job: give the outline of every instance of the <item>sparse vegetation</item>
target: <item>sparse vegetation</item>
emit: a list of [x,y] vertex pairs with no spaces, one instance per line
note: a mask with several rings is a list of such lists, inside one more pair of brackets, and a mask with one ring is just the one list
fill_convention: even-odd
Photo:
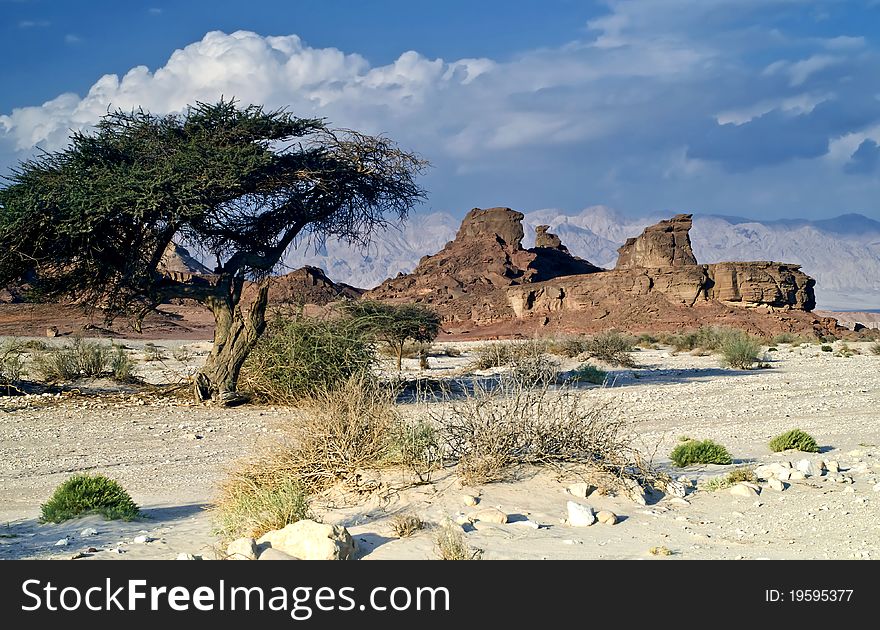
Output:
[[0,346],[0,396],[6,395],[15,390],[15,386],[26,374],[24,367],[24,357],[25,349],[23,344],[14,339],[10,339],[3,342]]
[[256,399],[263,402],[294,404],[298,401],[316,395],[322,395],[341,387],[352,378],[366,379],[377,360],[371,341],[361,326],[350,318],[317,319],[298,316],[293,318],[278,317],[270,323],[267,331],[247,359],[242,370],[241,388],[251,392]]
[[874,355],[876,356],[880,356],[880,342],[875,342],[869,347],[869,351]]
[[656,556],[670,556],[674,554],[670,549],[665,546],[656,546],[649,549],[649,554]]
[[49,348],[35,353],[33,359],[34,368],[45,379],[51,381],[71,381],[81,378],[92,378],[102,376],[109,373],[115,376],[118,367],[120,375],[125,373],[119,358],[119,351],[112,353],[112,347],[78,338],[71,343],[59,348]]
[[[394,351],[398,372],[402,367],[402,361],[407,342],[430,344],[439,333],[441,321],[439,315],[426,307],[416,304],[405,304],[397,305],[368,300],[358,300],[346,303],[343,307],[346,313],[370,335],[384,343]],[[426,346],[418,347],[419,357],[425,357]]]
[[760,351],[760,342],[757,338],[742,332],[727,334],[721,344],[722,363],[727,366],[739,369],[751,369],[758,360],[758,354]]
[[102,475],[77,474],[69,478],[59,485],[48,502],[41,506],[41,522],[59,523],[85,514],[99,514],[108,520],[122,520],[129,521],[139,516],[139,509],[130,496],[118,482]]
[[830,345],[824,344],[820,346],[820,351],[823,352],[829,353],[833,352],[834,348]]
[[181,363],[185,363],[189,362],[192,358],[192,353],[188,347],[184,346],[180,346],[172,350],[172,357],[177,361]]
[[728,488],[740,482],[747,482],[754,483],[757,481],[753,468],[750,467],[736,468],[725,475],[711,477],[702,482],[701,485],[704,489],[711,491],[715,491]]
[[256,538],[269,531],[283,528],[287,525],[310,517],[309,510],[309,497],[301,483],[292,478],[266,479],[248,474],[254,471],[245,469],[240,471],[225,482],[221,489],[220,497],[214,508],[215,524],[218,534],[229,540],[246,536]]
[[856,349],[851,347],[845,342],[843,342],[838,349],[836,356],[848,358],[861,353]]
[[810,435],[801,429],[795,428],[777,436],[770,441],[769,446],[773,452],[779,452],[787,450],[795,450],[814,453],[819,451],[818,445],[815,439]]
[[427,422],[417,420],[408,422],[402,420],[395,423],[390,446],[389,458],[398,463],[414,474],[418,481],[424,483],[430,481],[432,472],[440,468],[442,464],[442,455],[436,429]]
[[121,382],[131,382],[134,378],[134,363],[121,346],[115,346],[113,351],[110,356],[108,364],[114,380]]
[[414,515],[396,515],[391,521],[392,532],[399,538],[406,538],[423,529],[425,525],[423,521],[418,517]]
[[635,363],[632,354],[634,341],[632,337],[615,331],[608,331],[592,337],[587,340],[586,347],[586,355],[613,366],[634,367]]
[[688,440],[677,445],[670,454],[670,458],[677,467],[683,467],[695,464],[713,464],[724,465],[732,463],[732,458],[726,448],[710,440],[699,441],[695,440]]
[[512,341],[487,343],[477,346],[474,351],[474,368],[482,370],[501,367],[512,367],[519,363],[541,355],[547,352],[548,344],[543,340],[526,340],[524,341]]
[[445,523],[440,529],[435,539],[435,545],[438,556],[442,560],[479,560],[482,556],[482,550],[470,548],[465,541],[462,531],[459,527],[452,523]]
[[606,381],[608,376],[607,372],[593,365],[585,363],[579,366],[574,372],[571,377],[572,382],[585,382],[600,385],[604,384]]
[[588,351],[588,339],[583,336],[568,335],[547,341],[546,352],[568,358],[576,358],[584,354]]
[[166,357],[164,348],[151,342],[144,344],[143,350],[144,356],[144,360],[148,362],[159,361],[164,361]]

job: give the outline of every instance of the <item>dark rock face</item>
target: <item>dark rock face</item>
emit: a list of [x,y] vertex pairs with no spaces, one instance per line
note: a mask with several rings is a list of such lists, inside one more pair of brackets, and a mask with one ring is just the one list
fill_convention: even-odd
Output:
[[692,214],[679,214],[670,219],[649,227],[638,237],[629,239],[618,250],[619,256],[616,269],[648,267],[679,267],[696,265],[697,261],[692,250],[689,234],[692,224]]
[[556,249],[567,252],[567,248],[562,243],[560,238],[556,235],[548,232],[550,225],[540,225],[536,227],[536,231],[535,248],[541,248]]

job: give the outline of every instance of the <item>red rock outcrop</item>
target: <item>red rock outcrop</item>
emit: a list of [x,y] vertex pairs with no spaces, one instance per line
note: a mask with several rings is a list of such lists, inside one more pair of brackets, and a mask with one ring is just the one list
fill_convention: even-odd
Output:
[[689,234],[692,224],[692,214],[678,214],[671,219],[662,221],[652,226],[647,227],[639,237],[629,239],[618,250],[619,256],[616,269],[622,269],[644,267],[675,267],[692,266],[697,264],[691,245]]

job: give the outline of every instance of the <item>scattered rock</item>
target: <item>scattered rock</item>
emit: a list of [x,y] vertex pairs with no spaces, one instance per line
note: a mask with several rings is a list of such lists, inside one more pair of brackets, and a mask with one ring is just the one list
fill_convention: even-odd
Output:
[[[791,479],[791,469],[784,469],[775,475],[778,480],[782,481],[786,481]],[[801,474],[803,473],[798,473]]]
[[784,482],[780,480],[775,478],[771,478],[768,482],[768,486],[772,489],[780,492],[784,491],[786,486]]
[[476,506],[479,502],[479,498],[475,496],[467,494],[463,494],[462,497],[462,501],[464,505],[469,506]]
[[802,471],[798,470],[794,470],[789,474],[788,480],[793,481],[801,481],[806,479],[806,475]]
[[742,481],[732,486],[729,490],[731,495],[752,498],[757,497],[759,493],[750,484],[748,485]]
[[569,494],[578,498],[587,498],[590,494],[596,490],[595,486],[585,483],[576,483],[569,485],[567,489]]
[[464,514],[460,514],[455,517],[454,522],[460,526],[463,526],[472,524],[471,518]]
[[637,481],[627,478],[623,480],[623,482],[626,489],[627,495],[630,499],[640,505],[647,505],[647,502],[644,489]]
[[674,554],[670,549],[665,546],[661,545],[662,546],[656,546],[649,549],[649,554],[657,556],[670,556]]
[[798,471],[802,472],[806,476],[815,476],[817,473],[817,469],[811,461],[807,459],[800,459],[795,466]]
[[835,474],[839,472],[839,462],[835,460],[827,460],[824,462],[826,468],[829,473],[833,473]]
[[663,489],[665,494],[670,497],[683,498],[686,496],[686,491],[689,484],[686,484],[680,481],[670,480],[665,485]]
[[508,522],[508,515],[496,508],[488,508],[480,511],[473,515],[472,514],[472,519],[476,521],[480,521],[489,523],[504,524]]
[[85,528],[87,529],[83,529],[80,533],[80,537],[83,538],[94,536],[98,535],[98,531],[94,528]]
[[873,487],[873,491],[876,492],[880,492],[880,483],[876,483]]
[[58,336],[59,330],[56,326],[52,326],[46,329],[46,336],[50,338],[53,338]]
[[156,540],[148,535],[139,535],[134,538],[133,542],[137,544],[146,544]]
[[617,515],[610,511],[606,510],[601,510],[596,515],[597,522],[608,525],[615,525],[618,521]]
[[690,502],[686,499],[679,497],[673,497],[668,499],[668,503],[675,505],[688,506],[690,505]]
[[596,518],[591,507],[580,504],[573,501],[567,501],[568,525],[575,527],[581,527],[590,526],[596,522]]
[[282,529],[268,532],[258,539],[257,544],[262,545],[268,543],[272,548],[302,560],[347,560],[353,558],[355,550],[355,544],[346,528],[338,525],[322,524],[308,519],[288,525]]
[[87,552],[90,553],[95,553],[99,551],[98,548],[94,547],[88,547]]
[[88,554],[84,552],[79,552],[70,557],[71,560],[75,560],[83,558],[88,556]]
[[515,525],[529,527],[536,530],[541,528],[541,525],[535,522],[528,519],[513,521],[514,526]]
[[298,560],[299,558],[292,556],[277,549],[270,547],[264,550],[259,556],[258,560]]
[[56,542],[55,544],[54,542],[54,546],[65,546],[69,545],[70,541],[69,537],[64,537]]
[[106,552],[112,554],[117,555],[121,555],[125,553],[125,550],[122,549],[118,547],[114,548],[111,548],[106,550]]
[[202,560],[201,556],[197,556],[189,553],[181,552],[176,558],[176,560]]
[[258,550],[256,545],[256,541],[252,538],[240,538],[228,544],[226,552],[227,559],[232,560],[256,560],[258,555]]

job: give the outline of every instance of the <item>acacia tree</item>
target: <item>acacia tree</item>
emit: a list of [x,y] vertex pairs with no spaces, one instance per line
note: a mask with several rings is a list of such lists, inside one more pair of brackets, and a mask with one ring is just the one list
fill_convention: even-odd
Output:
[[[419,343],[425,343],[433,341],[440,331],[441,319],[434,311],[417,304],[401,304],[397,305],[369,300],[360,300],[346,304],[342,307],[350,315],[372,336],[388,345],[395,352],[397,371],[401,370],[403,354],[406,342],[410,340]],[[422,361],[426,360],[426,356],[421,356]]]
[[[241,107],[232,100],[210,104],[198,103],[179,115],[156,116],[142,110],[109,112],[92,131],[72,133],[69,147],[20,163],[0,192],[0,287],[35,269],[41,290],[49,297],[73,296],[77,301],[102,307],[108,321],[123,314],[132,318],[138,331],[144,315],[171,298],[192,298],[212,310],[216,324],[212,352],[194,380],[198,399],[234,400],[240,368],[265,327],[269,275],[296,237],[308,235],[319,242],[331,236],[362,245],[390,218],[404,218],[425,193],[415,182],[427,163],[387,139],[347,130],[331,130],[322,119],[298,118],[283,110],[267,112],[260,106]],[[171,242],[184,242],[217,260],[214,273],[192,275],[163,272],[159,262]],[[239,304],[247,280],[258,282],[256,296],[250,304]]]

